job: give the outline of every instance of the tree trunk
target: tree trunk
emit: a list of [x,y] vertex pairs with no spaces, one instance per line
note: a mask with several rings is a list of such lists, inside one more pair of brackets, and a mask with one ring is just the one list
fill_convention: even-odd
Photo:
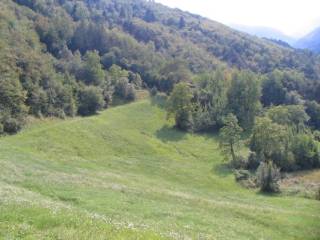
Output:
[[234,163],[236,159],[236,158],[233,145],[234,144],[230,143],[230,148],[233,161]]

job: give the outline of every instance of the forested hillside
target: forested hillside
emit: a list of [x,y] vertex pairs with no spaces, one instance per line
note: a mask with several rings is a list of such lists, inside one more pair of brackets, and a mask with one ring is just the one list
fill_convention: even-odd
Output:
[[280,41],[262,39],[239,32],[221,24],[196,15],[144,0],[0,0],[0,238],[11,239],[125,239],[319,239],[320,161],[320,56],[307,50],[297,50]]
[[235,31],[223,25],[195,15],[166,7],[152,1],[136,0],[88,0],[84,1],[66,0],[3,0],[0,4],[0,19],[1,73],[0,98],[1,108],[0,125],[2,131],[10,133],[18,131],[25,121],[25,117],[29,114],[37,116],[59,116],[89,115],[112,104],[112,99],[133,100],[137,89],[144,88],[156,88],[161,91],[170,92],[177,82],[186,82],[193,84],[198,75],[211,72],[217,68],[229,71],[233,68],[246,69],[258,74],[268,74],[279,68],[283,76],[280,87],[288,96],[294,95],[296,99],[319,100],[320,78],[319,56],[306,51],[299,51],[288,48]]

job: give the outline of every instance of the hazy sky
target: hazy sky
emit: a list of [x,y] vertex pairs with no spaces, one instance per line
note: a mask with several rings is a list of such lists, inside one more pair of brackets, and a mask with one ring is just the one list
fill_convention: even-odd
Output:
[[319,25],[320,27],[320,0],[157,0],[155,1],[171,7],[177,7],[181,9],[207,17],[225,24],[237,24],[253,26],[264,26],[277,29],[290,36],[299,37],[309,32]]

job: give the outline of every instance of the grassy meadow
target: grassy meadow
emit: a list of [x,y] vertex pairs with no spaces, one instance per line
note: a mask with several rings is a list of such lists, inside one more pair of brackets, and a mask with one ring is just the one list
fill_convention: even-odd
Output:
[[36,121],[17,135],[0,138],[0,239],[282,239],[320,239],[320,201],[294,196],[264,195],[254,190],[245,189],[237,184],[231,171],[227,169],[220,154],[215,136],[207,135],[183,133],[172,128],[173,123],[167,120],[165,111],[157,102],[146,99],[130,104],[112,108],[92,117],[63,120],[50,120]]

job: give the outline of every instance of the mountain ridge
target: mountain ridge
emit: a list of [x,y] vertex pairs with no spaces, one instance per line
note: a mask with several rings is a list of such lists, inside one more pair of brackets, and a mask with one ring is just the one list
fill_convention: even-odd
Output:
[[308,49],[317,53],[320,53],[320,27],[318,27],[300,39],[295,43],[295,47],[299,48]]
[[240,31],[242,31],[261,38],[266,38],[276,40],[280,40],[286,42],[292,46],[294,45],[294,44],[297,40],[297,38],[292,37],[285,34],[279,30],[270,27],[258,26],[252,26],[236,24],[230,24],[231,27],[236,29]]

